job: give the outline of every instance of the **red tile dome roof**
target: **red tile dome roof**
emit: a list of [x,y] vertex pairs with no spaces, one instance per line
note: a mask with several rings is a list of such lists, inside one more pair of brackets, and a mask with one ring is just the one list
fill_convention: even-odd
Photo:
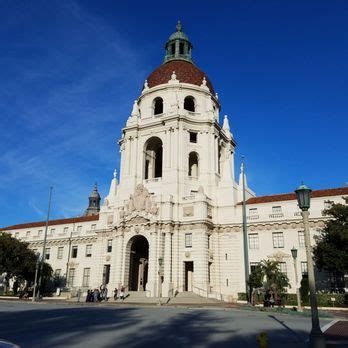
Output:
[[163,64],[157,68],[151,73],[147,79],[148,85],[150,88],[154,87],[158,85],[168,83],[174,70],[178,80],[182,83],[188,83],[200,86],[204,77],[205,77],[207,82],[207,86],[212,94],[215,95],[214,89],[212,84],[209,79],[204,72],[191,63],[183,60],[172,60],[168,62]]

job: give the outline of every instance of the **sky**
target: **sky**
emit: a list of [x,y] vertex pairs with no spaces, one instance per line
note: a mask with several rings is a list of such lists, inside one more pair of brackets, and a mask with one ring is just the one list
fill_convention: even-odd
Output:
[[222,104],[221,116],[228,115],[232,132],[237,142],[235,161],[237,178],[242,155],[244,156],[248,185],[259,195],[291,192],[303,181],[314,190],[348,185],[347,130],[348,88],[348,1],[266,1],[152,1],[66,0],[0,0],[0,191],[0,226],[43,220],[46,216],[49,187],[53,186],[51,218],[63,218],[81,215],[87,207],[89,195],[96,181],[102,198],[107,194],[114,169],[119,170],[120,156],[117,141],[147,76],[163,62],[164,44],[174,30],[178,18],[182,21],[183,29],[193,44],[193,59],[211,80]]

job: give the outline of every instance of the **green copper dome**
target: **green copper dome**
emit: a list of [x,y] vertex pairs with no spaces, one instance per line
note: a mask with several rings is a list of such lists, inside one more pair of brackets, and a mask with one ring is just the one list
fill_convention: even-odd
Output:
[[186,34],[182,30],[182,26],[179,20],[176,26],[176,31],[169,38],[165,45],[166,53],[164,60],[164,64],[165,63],[172,60],[183,60],[193,63],[191,55],[192,47],[193,47],[189,39]]

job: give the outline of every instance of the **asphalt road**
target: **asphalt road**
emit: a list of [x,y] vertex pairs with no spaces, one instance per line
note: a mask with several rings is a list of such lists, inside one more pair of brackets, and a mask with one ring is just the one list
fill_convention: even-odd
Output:
[[[215,309],[211,308],[199,309],[160,307],[123,307],[98,304],[89,304],[73,305],[66,304],[22,303],[0,302],[0,339],[11,341],[22,347],[86,347],[90,348],[95,347],[167,347],[229,347],[258,348],[256,338],[262,331],[266,331],[268,336],[269,348],[308,347],[306,342],[311,325],[310,319],[295,315],[274,314],[230,309]],[[322,326],[331,320],[321,320]]]

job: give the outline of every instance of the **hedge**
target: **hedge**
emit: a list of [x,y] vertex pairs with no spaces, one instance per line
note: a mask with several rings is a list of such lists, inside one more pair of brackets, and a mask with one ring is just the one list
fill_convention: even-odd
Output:
[[[332,306],[337,307],[348,307],[348,294],[336,294],[322,293],[318,293],[317,296],[318,306],[323,307],[330,307]],[[285,294],[283,297],[283,301],[284,305],[297,306],[297,294]],[[242,300],[246,301],[246,293],[238,293],[238,300]],[[263,295],[259,295],[259,303],[263,303]],[[307,306],[310,304],[309,301],[305,301],[300,304]],[[335,298],[334,304],[332,301],[331,298]]]

